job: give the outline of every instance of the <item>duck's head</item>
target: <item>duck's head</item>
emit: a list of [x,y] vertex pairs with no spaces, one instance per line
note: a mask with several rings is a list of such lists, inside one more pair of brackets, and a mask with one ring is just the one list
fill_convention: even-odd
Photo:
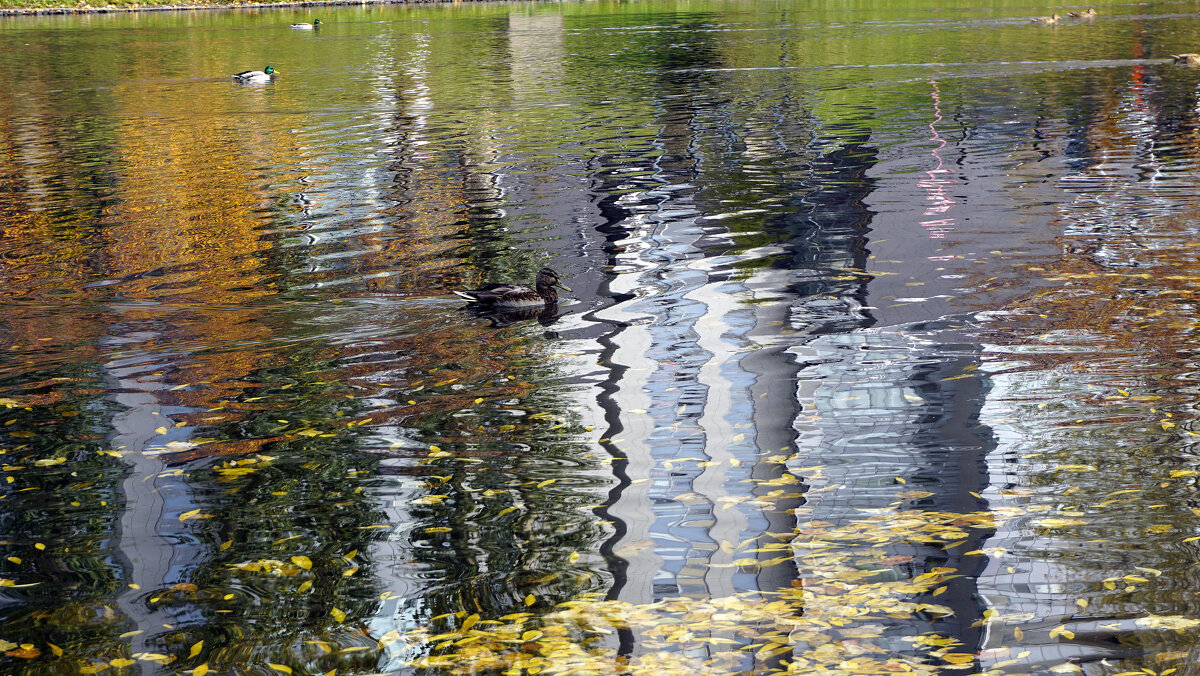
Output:
[[279,74],[270,64],[264,68],[263,72],[268,75],[274,75]]
[[556,286],[570,292],[571,289],[561,282],[557,273],[552,269],[545,267],[540,270],[537,274],[536,283],[537,290],[547,289],[551,287]]
[[313,24],[315,26],[321,25],[321,23],[322,23],[320,19],[314,19]]

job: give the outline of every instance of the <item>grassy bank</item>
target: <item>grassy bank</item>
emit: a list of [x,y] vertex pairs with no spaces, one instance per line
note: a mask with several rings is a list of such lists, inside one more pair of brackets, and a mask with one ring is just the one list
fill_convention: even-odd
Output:
[[[202,1],[178,0],[174,2],[159,0],[100,0],[94,4],[83,0],[70,4],[62,0],[0,0],[0,15],[31,14],[61,14],[92,13],[230,8],[355,5],[378,4],[400,4],[414,0],[298,0],[278,2],[257,2],[242,0],[206,0]],[[430,0],[415,0],[419,2]]]

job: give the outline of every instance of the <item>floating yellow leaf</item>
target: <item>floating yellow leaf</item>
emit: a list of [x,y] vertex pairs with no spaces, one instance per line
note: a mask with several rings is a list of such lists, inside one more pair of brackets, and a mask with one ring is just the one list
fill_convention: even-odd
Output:
[[536,602],[536,596],[530,594],[525,597],[524,602],[526,606],[533,606]]
[[308,556],[301,555],[291,556],[292,562],[304,570],[310,570],[312,567],[312,563]]
[[298,586],[297,591],[298,593],[302,593],[306,591],[312,587],[313,581],[311,580],[305,580]]
[[330,615],[334,617],[339,623],[344,622],[346,616],[345,612],[335,607],[330,611]]
[[478,614],[471,614],[464,620],[460,630],[464,631],[468,630],[473,626],[479,621],[480,617]]
[[208,673],[209,669],[207,663],[204,663],[192,670],[192,676],[204,676]]
[[60,657],[63,655],[63,651],[61,647],[51,643],[47,644],[51,651],[55,656]]
[[1135,624],[1153,628],[1161,628],[1178,630],[1188,629],[1200,625],[1200,620],[1191,619],[1179,616],[1164,616],[1150,615],[1135,620]]
[[285,665],[270,663],[266,666],[281,672],[290,674],[293,670],[289,667]]
[[1057,518],[1042,518],[1033,522],[1037,525],[1049,528],[1059,528],[1080,525],[1087,525],[1087,521],[1077,519]]
[[117,668],[121,668],[135,664],[136,660],[131,659],[127,658],[117,658],[109,661],[109,664]]
[[195,517],[199,515],[201,511],[200,509],[194,509],[180,514],[179,519],[181,522]]
[[1074,633],[1069,630],[1063,625],[1059,625],[1050,631],[1049,636],[1052,639],[1060,635],[1069,640],[1074,638]]
[[378,648],[382,650],[392,643],[393,643],[401,638],[400,633],[396,630],[391,630],[379,638],[378,643]]
[[201,640],[192,645],[189,652],[189,659],[193,658],[199,655],[203,648],[204,642],[205,641]]

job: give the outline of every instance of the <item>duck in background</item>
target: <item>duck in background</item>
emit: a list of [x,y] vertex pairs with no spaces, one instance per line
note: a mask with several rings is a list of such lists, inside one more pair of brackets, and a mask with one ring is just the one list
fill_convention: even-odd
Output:
[[290,24],[290,28],[298,30],[313,30],[321,25],[321,19],[316,19],[311,23],[296,23]]
[[1096,16],[1098,14],[1094,8],[1090,8],[1085,11],[1069,12],[1067,16],[1074,18],[1091,18]]
[[262,71],[243,71],[232,76],[232,78],[240,83],[264,83],[271,82],[279,72],[275,70],[272,66],[268,65]]
[[1059,14],[1053,14],[1048,17],[1037,17],[1032,19],[1033,22],[1038,23],[1049,25],[1052,24],[1057,24],[1060,18]]
[[1184,54],[1171,55],[1173,60],[1176,62],[1191,66],[1200,65],[1200,54],[1194,53],[1182,53]]

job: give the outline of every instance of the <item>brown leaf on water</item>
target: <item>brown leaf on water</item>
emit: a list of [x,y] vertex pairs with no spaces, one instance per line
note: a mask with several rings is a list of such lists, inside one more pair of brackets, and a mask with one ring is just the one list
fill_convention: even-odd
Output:
[[21,646],[13,650],[6,651],[5,654],[9,656],[24,659],[32,659],[41,655],[41,651],[36,648],[31,644],[22,644]]

